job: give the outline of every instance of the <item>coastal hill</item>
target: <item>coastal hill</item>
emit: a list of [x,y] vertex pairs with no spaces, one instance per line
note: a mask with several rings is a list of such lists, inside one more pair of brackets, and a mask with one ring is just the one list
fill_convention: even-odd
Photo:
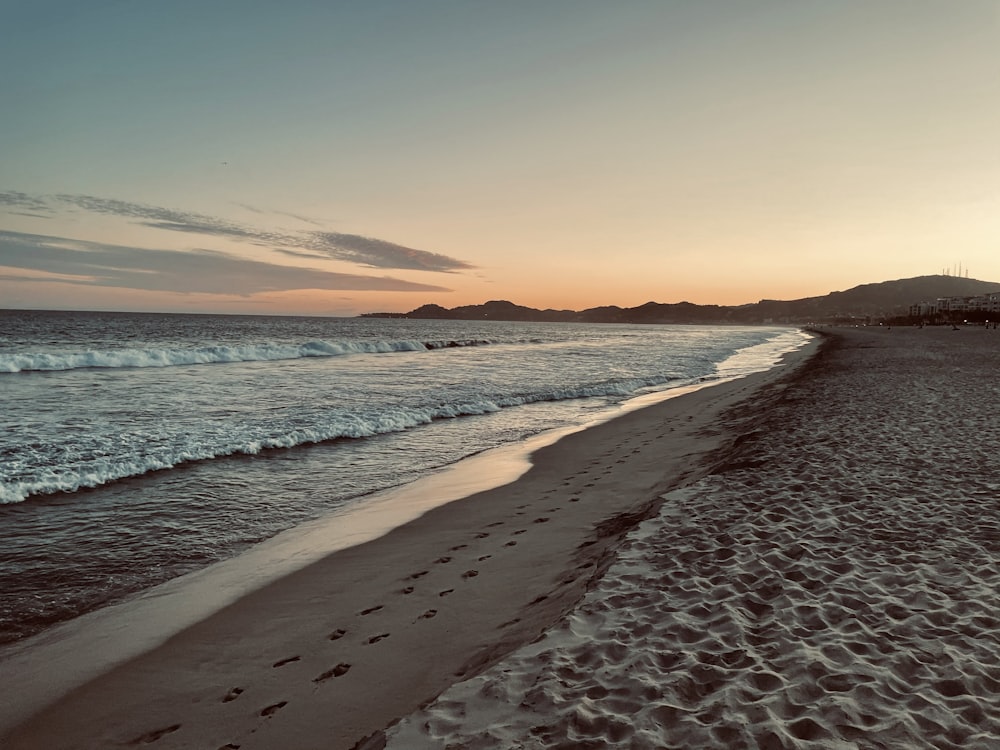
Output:
[[490,301],[480,305],[469,305],[449,309],[429,303],[407,313],[371,313],[363,317],[381,317],[427,319],[610,323],[729,323],[733,324],[839,322],[863,319],[889,320],[907,315],[910,305],[943,297],[972,296],[1000,291],[1000,283],[945,275],[931,275],[863,285],[817,297],[786,301],[765,299],[755,303],[736,306],[700,305],[687,302],[671,303],[650,302],[637,307],[602,306],[579,311],[529,308],[506,301]]

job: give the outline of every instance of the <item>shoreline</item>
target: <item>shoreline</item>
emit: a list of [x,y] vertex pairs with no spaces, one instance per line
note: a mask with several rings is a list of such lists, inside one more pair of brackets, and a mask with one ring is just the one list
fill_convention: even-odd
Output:
[[[540,633],[573,605],[609,560],[621,535],[654,509],[659,493],[707,471],[700,459],[732,437],[714,423],[722,412],[789,373],[788,364],[773,369],[671,398],[570,435],[533,453],[533,466],[517,481],[443,505],[375,540],[334,553],[257,590],[181,632],[161,646],[105,673],[37,714],[38,705],[22,705],[0,728],[0,736],[22,723],[9,737],[10,747],[99,747],[142,740],[163,747],[209,746],[213,742],[268,747],[268,735],[281,746],[310,746],[304,734],[322,731],[326,747],[349,747],[425,702],[462,676],[473,674]],[[345,712],[333,723],[315,703],[322,692]],[[817,345],[815,341],[785,357],[800,365]],[[408,671],[399,665],[425,651]],[[181,708],[192,701],[199,709],[194,716]],[[382,685],[382,676],[392,674],[394,686]]]

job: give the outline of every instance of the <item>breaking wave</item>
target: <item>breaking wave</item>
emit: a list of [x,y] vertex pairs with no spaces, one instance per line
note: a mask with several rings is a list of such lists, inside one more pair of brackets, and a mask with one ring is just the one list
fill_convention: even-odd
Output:
[[[180,444],[146,452],[137,447],[147,445],[141,438],[131,442],[135,447],[112,455],[61,461],[59,468],[46,468],[32,476],[25,476],[0,484],[0,504],[18,503],[32,496],[93,488],[119,480],[170,468],[187,463],[241,454],[254,455],[269,449],[283,449],[340,439],[355,439],[402,431],[439,420],[492,413],[502,409],[534,403],[606,396],[628,396],[643,388],[662,386],[678,379],[668,376],[614,380],[577,388],[569,388],[500,397],[481,397],[477,399],[422,408],[398,409],[364,415],[348,414],[331,415],[327,421],[265,435],[251,428],[241,435],[214,432],[201,435],[184,435],[177,438]],[[121,439],[119,450],[130,441]]]
[[74,353],[28,353],[0,354],[0,373],[11,373],[37,371],[57,371],[88,368],[135,368],[282,360],[364,354],[429,351],[452,348],[490,345],[498,342],[479,339],[425,341],[412,340],[394,341],[362,341],[344,342],[312,341],[301,344],[266,343],[246,345],[217,345],[194,348],[132,349],[103,350]]

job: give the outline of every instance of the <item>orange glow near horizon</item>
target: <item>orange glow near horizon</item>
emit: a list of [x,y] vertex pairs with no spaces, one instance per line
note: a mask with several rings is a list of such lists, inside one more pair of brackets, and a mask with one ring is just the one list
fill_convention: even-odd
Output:
[[863,284],[939,273],[959,262],[978,280],[1000,280],[1000,54],[1000,9],[995,1],[790,3],[780,0],[722,3],[581,3],[556,0],[526,9],[501,3],[464,5],[460,14],[408,2],[382,7],[336,3],[253,4],[239,13],[239,35],[224,5],[202,4],[195,24],[186,2],[160,10],[151,24],[149,8],[100,4],[88,11],[84,35],[67,0],[21,5],[0,35],[0,67],[19,72],[0,126],[4,171],[0,194],[0,306],[328,315],[408,311],[430,302],[449,308],[500,299],[535,308],[633,307],[652,302],[732,305],[818,296]]

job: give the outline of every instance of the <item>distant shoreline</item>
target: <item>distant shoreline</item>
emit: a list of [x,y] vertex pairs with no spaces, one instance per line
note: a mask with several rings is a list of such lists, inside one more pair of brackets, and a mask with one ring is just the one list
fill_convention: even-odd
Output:
[[435,304],[427,304],[405,313],[384,312],[366,313],[359,316],[365,318],[471,320],[494,320],[511,322],[657,324],[748,325],[798,325],[821,324],[845,325],[881,323],[900,325],[924,323],[953,323],[953,316],[945,315],[938,321],[922,316],[911,316],[911,307],[940,297],[971,296],[1000,292],[1000,283],[941,275],[919,277],[858,286],[846,291],[834,292],[824,296],[785,301],[764,299],[755,303],[733,306],[701,305],[688,302],[668,303],[649,302],[636,307],[602,306],[579,311],[531,308],[503,300],[494,300],[481,304],[448,308]]

